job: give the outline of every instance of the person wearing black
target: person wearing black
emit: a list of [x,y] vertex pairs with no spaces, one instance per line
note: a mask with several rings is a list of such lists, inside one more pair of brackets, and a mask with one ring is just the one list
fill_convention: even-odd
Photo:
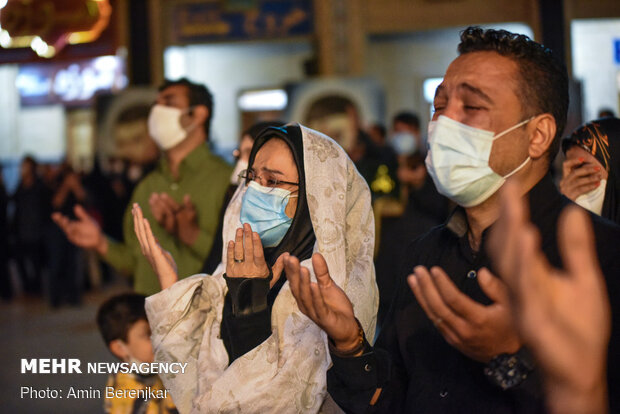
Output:
[[[49,302],[54,309],[65,302],[73,306],[79,305],[84,284],[83,276],[84,268],[79,248],[71,243],[59,227],[49,220],[46,229],[46,245],[49,264]],[[85,203],[87,195],[79,176],[65,160],[61,165],[57,176],[49,190],[51,194],[50,202],[52,211],[61,213],[73,218],[74,207],[79,203]]]
[[560,183],[560,189],[563,194],[583,207],[620,225],[620,118],[608,117],[586,123],[573,131],[570,136],[562,140],[562,149],[567,158],[563,165],[563,177]]
[[32,156],[26,156],[22,161],[20,171],[20,182],[12,198],[14,205],[14,212],[12,222],[12,229],[16,239],[15,256],[24,291],[28,293],[40,293],[42,286],[42,272],[45,262],[45,257],[42,230],[48,220],[47,199],[47,192],[44,185],[37,175],[38,164]]
[[7,300],[12,299],[13,293],[10,279],[9,266],[9,249],[8,232],[9,228],[7,215],[7,211],[9,199],[4,183],[2,172],[2,167],[0,164],[0,233],[3,235],[0,239],[0,298]]
[[[501,30],[487,30],[471,27],[461,33],[460,56],[451,63],[435,97],[435,113],[429,129],[429,151],[425,163],[439,191],[459,205],[446,222],[414,241],[409,247],[399,275],[400,285],[374,348],[369,345],[343,292],[332,282],[328,273],[316,277],[318,288],[304,279],[295,263],[285,259],[285,273],[301,309],[329,335],[333,365],[327,375],[328,392],[346,412],[521,413],[545,412],[544,397],[539,374],[514,325],[507,289],[500,279],[479,271],[484,267],[495,270],[486,253],[488,232],[499,215],[498,190],[510,175],[517,185],[519,194],[529,197],[532,221],[541,233],[543,251],[552,266],[562,268],[557,243],[557,219],[563,209],[572,203],[555,188],[548,168],[559,147],[568,107],[568,78],[564,66],[554,58],[550,50],[526,37]],[[606,280],[614,322],[609,350],[618,349],[620,338],[620,289],[618,285],[620,228],[597,217],[592,217],[601,267]],[[620,355],[610,351],[608,363],[608,382],[611,411],[619,409]]]

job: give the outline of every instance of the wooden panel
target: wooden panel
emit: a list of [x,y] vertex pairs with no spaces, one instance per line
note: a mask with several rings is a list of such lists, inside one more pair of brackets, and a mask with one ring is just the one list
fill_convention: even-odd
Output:
[[502,22],[527,22],[537,33],[538,5],[537,0],[388,0],[367,0],[367,13],[366,24],[367,32],[371,34],[381,34],[407,32],[457,26]]
[[565,0],[565,13],[567,20],[591,18],[615,18],[620,17],[620,0],[598,0],[594,1],[590,0]]

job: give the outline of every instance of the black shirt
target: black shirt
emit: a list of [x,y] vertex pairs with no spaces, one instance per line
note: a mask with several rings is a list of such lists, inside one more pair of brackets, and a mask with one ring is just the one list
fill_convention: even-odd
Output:
[[[417,302],[406,282],[407,277],[416,265],[423,265],[429,268],[436,265],[442,267],[461,291],[480,303],[489,304],[490,300],[482,291],[477,281],[477,272],[482,267],[493,268],[485,252],[489,229],[483,232],[480,252],[473,252],[468,242],[465,211],[458,207],[445,224],[434,229],[412,243],[399,276],[400,285],[374,348],[368,347],[364,355],[356,358],[338,358],[332,355],[333,365],[327,376],[329,392],[336,402],[348,412],[487,413],[529,413],[544,412],[544,401],[540,379],[535,370],[522,384],[505,391],[494,384],[484,375],[484,364],[470,359],[446,342],[433,325]],[[607,281],[612,310],[613,323],[609,357],[609,393],[613,410],[619,406],[613,400],[620,397],[618,375],[620,358],[612,351],[618,349],[620,328],[618,315],[620,295],[617,279],[620,275],[620,227],[593,215],[593,223],[600,263]],[[557,243],[557,221],[561,210],[572,202],[557,191],[548,174],[529,192],[531,217],[541,234],[543,251],[553,266],[562,268]],[[374,407],[368,404],[377,388],[383,388],[380,397]]]

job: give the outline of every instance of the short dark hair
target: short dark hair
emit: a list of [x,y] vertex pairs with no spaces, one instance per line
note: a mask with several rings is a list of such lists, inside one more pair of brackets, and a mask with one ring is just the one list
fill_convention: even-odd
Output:
[[394,124],[398,122],[404,123],[414,128],[420,129],[420,122],[419,118],[415,113],[407,111],[401,111],[394,116],[392,123]]
[[461,34],[458,49],[459,55],[482,51],[492,51],[511,59],[518,64],[520,79],[517,80],[519,85],[516,92],[521,101],[523,114],[525,118],[545,113],[551,114],[555,119],[557,130],[549,150],[549,161],[551,162],[557,153],[561,142],[561,137],[566,124],[569,101],[568,86],[568,75],[565,65],[553,53],[550,49],[524,35],[512,33],[504,30],[496,30],[492,29],[484,30],[479,27],[468,27]]
[[191,107],[199,105],[203,105],[207,107],[208,111],[208,116],[204,123],[203,127],[207,138],[209,137],[211,121],[213,114],[213,108],[214,104],[213,100],[213,96],[209,89],[205,85],[196,83],[193,82],[184,77],[177,80],[172,80],[166,79],[162,85],[157,89],[161,92],[169,87],[178,85],[185,86],[188,90],[189,105]]
[[107,346],[116,339],[120,339],[126,342],[128,333],[133,324],[141,320],[148,321],[145,309],[145,296],[140,294],[132,293],[128,293],[115,296],[109,299],[100,306],[97,315],[97,323],[101,334]]

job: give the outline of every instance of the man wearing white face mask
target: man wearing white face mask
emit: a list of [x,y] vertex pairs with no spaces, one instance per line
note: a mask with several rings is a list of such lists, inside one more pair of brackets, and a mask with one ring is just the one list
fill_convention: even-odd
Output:
[[[549,173],[549,166],[558,149],[568,107],[568,79],[565,66],[554,58],[550,50],[526,37],[501,30],[486,30],[471,26],[462,33],[458,50],[460,56],[451,63],[435,96],[435,112],[429,131],[426,165],[439,191],[459,205],[445,223],[417,239],[409,246],[403,262],[398,289],[374,347],[369,345],[354,318],[354,311],[342,291],[325,282],[294,292],[300,306],[330,337],[333,367],[328,372],[328,392],[346,412],[425,413],[544,413],[544,389],[534,363],[515,328],[507,285],[484,268],[500,271],[487,255],[489,230],[500,215],[498,190],[510,175],[522,195],[528,196],[532,222],[541,234],[540,248],[552,266],[562,268],[556,229],[560,212],[572,203],[558,192]],[[608,364],[608,382],[609,392],[611,411],[619,410],[620,384],[620,314],[619,258],[620,228],[595,216],[592,220],[602,272],[606,278],[614,322]],[[588,392],[591,384],[584,384],[565,397],[569,408],[571,399]],[[285,262],[286,277],[294,273]]]
[[[143,212],[154,225],[153,231],[163,248],[174,256],[180,272],[185,275],[199,272],[211,249],[219,221],[219,214],[229,182],[232,169],[225,161],[211,153],[207,145],[213,108],[213,97],[205,86],[182,79],[177,81],[167,81],[160,87],[158,97],[149,115],[148,124],[149,133],[162,151],[162,156],[155,170],[142,179],[135,189],[129,204],[137,203],[151,206]],[[98,225],[79,205],[76,211],[77,220],[73,221],[57,213],[53,218],[73,243],[81,247],[96,250],[102,258],[118,270],[133,276],[135,291],[148,295],[159,292],[159,282],[148,261],[142,254],[134,232],[130,207],[126,212],[123,225],[124,242],[115,241],[104,235]]]

